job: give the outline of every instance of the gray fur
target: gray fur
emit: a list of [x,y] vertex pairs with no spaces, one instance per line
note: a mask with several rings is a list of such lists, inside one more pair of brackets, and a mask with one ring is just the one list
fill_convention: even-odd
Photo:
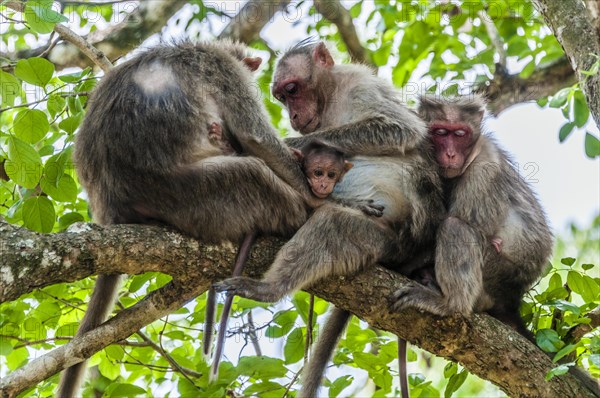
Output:
[[[444,180],[448,215],[437,232],[435,262],[435,274],[440,290],[415,283],[398,291],[395,307],[400,309],[411,306],[440,315],[487,311],[516,328],[522,333],[527,334],[519,315],[518,309],[522,296],[541,275],[551,254],[553,238],[544,213],[539,202],[529,185],[521,177],[509,157],[490,136],[480,134],[484,106],[483,99],[475,96],[450,99],[423,97],[419,112],[426,122],[443,121],[468,123],[473,128],[473,142],[480,140],[480,153],[459,177]],[[504,242],[500,254],[496,251],[490,241],[491,237],[500,237]]]
[[[260,282],[244,277],[228,279],[215,285],[217,289],[260,301],[277,301],[290,292],[308,286],[327,276],[352,274],[378,262],[393,266],[409,258],[421,246],[432,242],[443,211],[441,184],[432,159],[427,155],[426,126],[420,119],[401,104],[397,93],[390,84],[374,76],[368,68],[360,65],[335,65],[329,70],[318,69],[313,59],[313,52],[318,44],[303,43],[282,56],[275,71],[274,86],[298,73],[307,76],[306,86],[312,88],[309,98],[317,98],[320,122],[318,130],[302,137],[286,139],[286,143],[299,149],[315,138],[332,144],[355,156],[349,160],[355,165],[336,186],[332,198],[344,201],[369,200],[384,207],[382,218],[369,217],[357,210],[329,203],[319,208],[278,254],[272,266]],[[318,344],[312,357],[325,363],[310,364],[303,378],[303,389],[298,396],[315,397],[327,361],[334,348],[333,344]],[[344,327],[335,324],[336,329],[323,331],[329,336],[340,336]]]
[[[74,158],[81,183],[87,191],[91,208],[96,222],[103,224],[160,222],[168,224],[205,242],[239,241],[247,234],[254,231],[264,234],[290,235],[303,224],[307,216],[306,199],[310,196],[302,172],[286,146],[278,139],[261,102],[252,89],[252,75],[242,61],[247,54],[244,46],[222,41],[195,45],[187,42],[174,45],[161,45],[140,54],[110,71],[101,81],[90,99],[86,117],[77,136]],[[99,276],[97,286],[87,312],[78,331],[78,336],[102,323],[114,304],[107,290],[116,291],[118,284],[115,276]],[[63,374],[58,395],[65,398],[75,397],[84,367],[82,363],[77,369],[69,368]],[[212,144],[207,136],[213,123],[220,124],[224,137],[247,156],[225,156],[219,145]]]

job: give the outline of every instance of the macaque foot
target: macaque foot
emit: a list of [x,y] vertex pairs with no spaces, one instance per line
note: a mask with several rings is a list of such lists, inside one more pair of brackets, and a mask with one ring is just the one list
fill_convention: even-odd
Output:
[[232,277],[217,283],[213,284],[213,288],[218,292],[227,292],[242,297],[258,301],[267,302],[278,302],[285,294],[277,288],[268,283],[262,282],[258,280],[245,277]]
[[360,200],[362,199],[355,199],[350,201],[341,201],[340,203],[345,206],[356,209],[362,211],[366,215],[374,217],[382,217],[385,209],[384,205],[378,205],[374,203],[374,200],[370,199]]
[[416,282],[409,282],[409,283],[396,291],[393,296],[394,302],[392,306],[394,310],[399,311],[411,307],[441,315],[445,314],[439,311],[445,306],[441,303],[443,302],[443,297],[439,291],[433,288],[422,285]]
[[378,217],[382,217],[385,207],[382,205],[376,205],[373,200],[367,200],[366,203],[360,203],[356,205],[357,209],[362,211],[365,214],[369,216]]

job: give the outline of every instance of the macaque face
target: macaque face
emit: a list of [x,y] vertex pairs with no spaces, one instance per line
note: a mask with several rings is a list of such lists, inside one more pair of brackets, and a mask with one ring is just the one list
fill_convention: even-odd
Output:
[[293,129],[303,134],[307,134],[314,131],[318,128],[320,121],[316,89],[312,85],[310,81],[310,66],[305,57],[298,55],[289,58],[281,62],[276,72],[273,84],[273,96],[287,108]]
[[332,154],[322,153],[314,153],[306,156],[304,162],[304,169],[311,190],[315,196],[321,199],[327,198],[333,191],[336,183],[340,181],[345,173],[351,166],[350,162],[345,162],[343,158],[339,158]]
[[334,61],[329,52],[323,43],[319,43],[314,49],[312,55],[298,54],[292,55],[280,61],[275,72],[273,82],[273,94],[276,99],[286,106],[289,114],[291,124],[294,129],[304,135],[316,131],[321,126],[322,112],[325,101],[333,99],[327,97],[332,94],[326,94],[326,87],[330,86],[331,80],[330,71],[334,65]]
[[454,178],[461,175],[467,158],[471,151],[472,145],[472,129],[467,125],[462,123],[434,122],[429,126],[429,133],[434,145],[437,162],[445,178]]

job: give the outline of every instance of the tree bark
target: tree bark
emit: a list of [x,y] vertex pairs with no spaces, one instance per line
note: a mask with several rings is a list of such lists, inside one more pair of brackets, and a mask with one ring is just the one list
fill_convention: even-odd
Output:
[[600,28],[598,24],[598,5],[593,1],[584,2],[580,0],[532,0],[541,13],[564,50],[577,76],[587,100],[588,106],[597,126],[600,126],[600,73],[593,76],[587,76],[583,72],[590,71],[600,53]]
[[[0,291],[2,300],[14,299],[22,294],[52,283],[67,282],[99,273],[160,271],[172,275],[173,281],[117,315],[99,327],[42,356],[0,380],[0,397],[11,397],[77,362],[81,361],[110,344],[126,338],[147,324],[174,311],[207,289],[210,283],[228,277],[235,254],[234,248],[203,245],[172,230],[159,227],[122,225],[103,227],[87,224],[76,224],[68,232],[42,235],[10,225],[0,219]],[[545,374],[555,366],[544,353],[512,330],[486,315],[478,314],[469,317],[438,317],[414,311],[395,313],[390,306],[392,293],[408,280],[402,276],[378,266],[373,266],[358,275],[330,278],[314,286],[310,291],[339,307],[348,310],[375,327],[389,331],[435,354],[461,363],[473,373],[491,381],[512,397],[594,396],[575,378],[568,374],[545,381]],[[270,265],[283,242],[275,239],[262,239],[253,248],[246,274],[257,277]]]

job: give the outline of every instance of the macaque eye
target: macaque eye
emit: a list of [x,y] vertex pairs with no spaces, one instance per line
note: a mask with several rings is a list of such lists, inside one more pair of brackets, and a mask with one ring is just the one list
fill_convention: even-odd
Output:
[[285,97],[280,94],[274,94],[275,99],[279,101],[280,102],[284,103],[285,101]]
[[322,170],[315,170],[314,173],[315,176],[318,177],[322,177],[324,174]]
[[440,129],[442,128],[434,130],[434,134],[437,135],[441,136],[449,134],[447,133],[449,132],[445,129]]
[[284,86],[284,88],[287,94],[295,94],[298,90],[298,85],[295,83],[290,83]]
[[455,132],[454,130],[454,135],[460,137],[467,135],[465,134],[467,133],[463,130],[456,130]]
[[336,178],[336,172],[332,171],[330,171],[327,176],[328,176],[328,178],[332,179]]

